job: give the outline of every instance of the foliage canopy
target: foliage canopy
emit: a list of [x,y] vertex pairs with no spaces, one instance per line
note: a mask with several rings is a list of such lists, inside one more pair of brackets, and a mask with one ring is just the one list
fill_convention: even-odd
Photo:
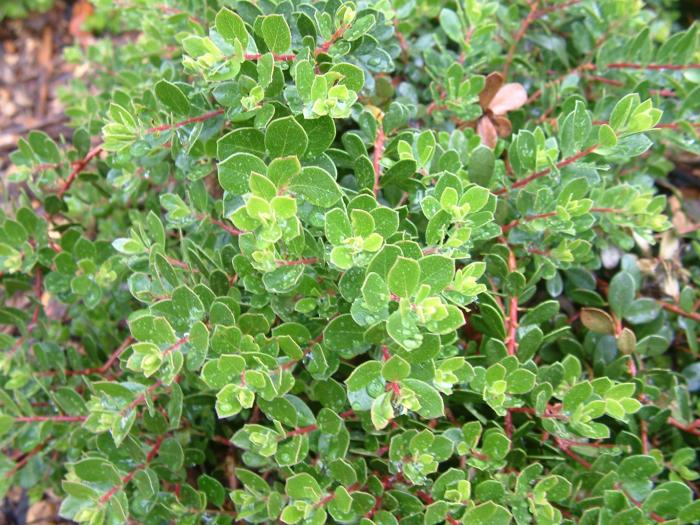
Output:
[[[698,230],[673,228],[666,198],[657,185],[673,167],[666,154],[682,150],[698,154],[697,117],[700,101],[700,73],[697,25],[680,30],[664,12],[636,0],[500,1],[223,1],[135,2],[96,1],[97,14],[132,37],[117,44],[107,36],[67,52],[68,60],[91,63],[93,74],[66,87],[63,98],[76,133],[63,144],[36,130],[19,142],[7,182],[20,185],[21,194],[0,217],[0,349],[0,441],[7,453],[0,461],[0,490],[19,484],[38,497],[49,488],[63,496],[62,516],[88,524],[233,523],[517,524],[698,523],[700,504],[694,497],[698,420]],[[659,240],[686,245],[683,271],[648,266]]]

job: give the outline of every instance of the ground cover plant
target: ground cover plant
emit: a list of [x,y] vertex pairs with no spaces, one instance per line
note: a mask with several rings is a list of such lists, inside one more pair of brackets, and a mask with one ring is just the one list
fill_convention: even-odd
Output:
[[0,492],[23,486],[35,500],[50,491],[62,497],[61,516],[88,524],[161,523],[559,524],[687,524],[700,522],[696,452],[700,435],[698,343],[699,234],[668,181],[674,154],[697,155],[700,82],[697,24],[681,29],[661,4],[632,0],[502,1],[170,1],[95,1],[95,19],[130,37],[115,44],[108,34],[68,50],[67,60],[89,64],[91,75],[66,85],[62,97],[75,134],[57,141],[37,130],[19,142],[4,183],[15,192],[0,216],[0,386]]
[[44,11],[50,8],[53,3],[52,0],[7,0],[0,4],[0,21],[4,18],[17,18],[26,17],[31,11]]

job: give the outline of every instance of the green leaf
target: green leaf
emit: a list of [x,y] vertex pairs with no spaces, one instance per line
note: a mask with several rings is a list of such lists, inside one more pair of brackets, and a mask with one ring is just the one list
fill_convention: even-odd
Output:
[[291,43],[291,33],[288,24],[282,15],[276,14],[265,16],[261,25],[262,35],[266,45],[274,54],[281,54],[289,50]]
[[204,317],[205,311],[204,306],[199,297],[188,287],[183,285],[175,289],[172,295],[172,304],[174,314],[181,320],[189,324],[200,320]]
[[88,458],[77,462],[72,465],[73,470],[79,479],[85,481],[92,483],[101,483],[110,485],[117,485],[121,483],[121,478],[113,464],[106,460],[101,458]]
[[209,341],[209,332],[204,322],[198,321],[191,327],[189,337],[190,349],[187,355],[187,369],[192,371],[197,370],[202,366],[207,356]]
[[390,291],[400,297],[407,298],[411,297],[417,290],[420,283],[421,275],[421,267],[417,261],[403,257],[398,257],[396,261],[389,271],[387,280]]
[[385,282],[378,274],[372,272],[367,275],[365,282],[362,287],[362,295],[365,302],[368,307],[376,311],[381,309],[387,305],[390,298],[389,291]]
[[302,167],[301,173],[292,180],[288,188],[294,192],[303,195],[310,203],[323,208],[327,208],[338,202],[343,196],[337,183],[328,172],[321,168],[313,166]]
[[173,472],[179,471],[183,464],[184,460],[184,453],[181,445],[175,438],[169,437],[164,440],[159,450],[158,457],[164,466]]
[[521,130],[517,136],[517,148],[519,160],[522,167],[528,171],[533,171],[536,169],[537,157],[537,148],[534,134],[526,130]]
[[511,444],[509,439],[502,433],[500,431],[490,430],[485,433],[483,444],[482,452],[488,456],[492,460],[496,460],[504,458],[509,453]]
[[510,373],[507,377],[507,388],[509,393],[516,394],[524,394],[530,391],[535,386],[536,376],[531,371],[524,369],[519,369]]
[[282,294],[290,291],[296,286],[304,272],[304,265],[285,265],[263,275],[263,282],[265,287],[269,292]]
[[364,328],[357,324],[349,313],[337,317],[330,322],[326,327],[323,333],[324,337],[324,345],[336,351],[354,351],[359,347],[364,346]]
[[243,49],[247,48],[249,36],[242,18],[236,13],[224,7],[217,14],[215,18],[215,26],[218,33],[232,45],[237,40],[240,42]]
[[375,429],[380,430],[386,427],[394,417],[394,412],[391,399],[391,394],[386,392],[381,394],[373,400],[370,412],[371,419]]
[[624,318],[628,321],[634,324],[640,324],[650,322],[657,318],[660,312],[660,306],[656,300],[649,298],[641,298],[633,301],[624,307]]
[[291,476],[286,480],[285,489],[287,496],[294,500],[306,500],[317,501],[320,497],[322,493],[321,489],[317,481],[310,475],[306,473],[302,473]]
[[334,245],[339,245],[347,238],[352,236],[352,229],[346,213],[341,208],[335,208],[326,213],[324,223],[325,233],[328,240]]
[[264,134],[259,130],[252,128],[239,128],[233,130],[219,138],[217,141],[217,158],[221,159],[225,159],[235,153],[249,153],[258,157],[263,157],[266,151],[264,143]]
[[416,410],[423,418],[431,419],[444,416],[444,406],[442,398],[437,390],[425,382],[415,379],[405,379],[400,383],[402,387],[407,387],[414,392],[418,401],[421,406]]
[[218,164],[218,177],[219,183],[224,190],[239,195],[248,192],[248,181],[251,173],[258,173],[263,174],[267,172],[267,167],[261,159],[249,153],[235,153]]
[[298,158],[294,156],[288,157],[278,158],[271,161],[267,169],[267,177],[278,187],[284,186],[301,172],[301,166]]
[[377,361],[368,361],[355,368],[345,382],[349,391],[356,391],[360,390],[381,376],[382,370],[382,364]]
[[636,107],[639,103],[639,95],[636,93],[630,93],[616,103],[610,115],[609,124],[613,130],[617,131],[625,127],[634,107]]
[[617,143],[617,137],[613,129],[608,124],[604,124],[600,126],[598,134],[598,142],[601,146],[606,148],[610,148],[614,147]]
[[420,283],[429,285],[431,288],[431,293],[436,294],[442,291],[451,284],[454,274],[455,269],[454,260],[440,255],[429,255],[419,259],[420,273]]
[[172,111],[179,115],[185,115],[189,113],[191,108],[187,98],[180,88],[166,80],[162,79],[155,84],[155,92],[158,99]]
[[198,486],[206,495],[208,502],[220,508],[224,503],[226,496],[226,491],[220,482],[214,478],[205,474],[201,474],[197,479]]
[[443,8],[440,12],[439,18],[440,24],[442,28],[450,39],[460,44],[463,43],[465,34],[458,16],[455,12],[447,8]]
[[395,310],[389,317],[386,324],[386,330],[390,337],[397,343],[407,350],[414,350],[420,347],[423,341],[423,337],[417,325],[417,316],[412,311],[404,314],[399,310]]
[[304,156],[313,158],[323,153],[332,145],[336,135],[336,129],[334,121],[330,116],[322,116],[314,119],[298,119],[308,138],[308,146]]
[[608,301],[612,310],[618,318],[622,318],[626,309],[631,305],[634,300],[636,289],[634,278],[626,272],[620,272],[614,276],[610,282],[608,292]]
[[410,364],[398,355],[395,355],[383,364],[382,369],[382,376],[388,381],[399,381],[407,377],[410,373]]
[[485,146],[479,146],[471,152],[468,168],[469,180],[483,187],[489,187],[494,173],[495,161],[493,150]]
[[272,121],[268,126],[265,135],[265,145],[271,157],[276,158],[288,156],[293,156],[302,157],[307,148],[309,141],[306,133],[303,128],[294,117],[288,116]]
[[427,165],[434,153],[436,144],[435,137],[431,130],[426,130],[419,134],[416,143],[416,147],[418,154],[419,160],[422,165]]

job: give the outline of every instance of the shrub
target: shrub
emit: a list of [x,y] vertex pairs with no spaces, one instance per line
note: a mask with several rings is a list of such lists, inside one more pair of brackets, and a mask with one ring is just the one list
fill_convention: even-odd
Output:
[[53,4],[53,0],[5,0],[0,5],[0,21],[6,18],[24,18],[28,16],[30,12],[35,11],[41,12],[49,10]]
[[63,497],[61,516],[83,523],[301,523],[424,524],[698,523],[700,504],[694,498],[698,436],[698,232],[671,212],[658,187],[673,166],[667,154],[681,149],[698,154],[696,119],[700,102],[697,25],[678,31],[669,17],[634,0],[541,2],[233,2],[121,3],[98,2],[98,13],[137,37],[118,44],[106,38],[67,52],[68,60],[91,63],[92,74],[67,86],[62,96],[76,131],[66,145],[36,130],[19,142],[7,180],[23,189],[0,220],[2,386],[2,491],[19,484],[37,498],[50,489]]

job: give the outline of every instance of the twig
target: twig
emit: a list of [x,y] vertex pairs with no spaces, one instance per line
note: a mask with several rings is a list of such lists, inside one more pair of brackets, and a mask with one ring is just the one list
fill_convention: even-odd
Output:
[[214,118],[221,115],[225,113],[225,109],[218,109],[199,116],[194,117],[172,124],[166,124],[154,127],[148,128],[146,131],[150,133],[175,129],[194,123],[201,122]]
[[71,416],[56,415],[52,416],[24,416],[16,417],[14,421],[22,423],[43,422],[64,422],[68,423],[75,422],[81,422],[86,420],[88,416]]
[[383,128],[383,122],[380,118],[378,121],[378,127],[377,134],[374,145],[373,158],[374,179],[373,192],[376,199],[380,188],[380,179],[382,171],[381,166],[381,160],[384,152],[385,134]]
[[678,429],[696,436],[700,437],[700,429],[697,427],[700,427],[700,420],[697,420],[689,424],[685,424],[679,421],[672,417],[669,417],[667,421],[668,423]]
[[519,43],[521,41],[530,25],[537,19],[537,10],[539,6],[540,0],[534,0],[530,2],[530,10],[525,18],[522,22],[514,38],[514,40],[509,49],[504,63],[503,72],[503,77],[506,78],[516,50]]
[[[563,160],[556,164],[556,168],[560,169],[579,160],[592,153],[599,147],[599,144],[594,144],[588,148],[570,157]],[[510,190],[523,187],[528,185],[531,182],[547,175],[552,171],[552,167],[548,167],[523,179],[517,181],[512,184]],[[493,192],[497,195],[502,195],[507,193],[510,189],[502,188]]]
[[101,154],[103,150],[102,145],[98,145],[89,151],[87,155],[76,163],[73,170],[65,181],[63,185],[56,194],[59,199],[68,191],[75,180],[80,173],[85,170],[91,160]]
[[5,479],[10,478],[25,466],[29,460],[46,447],[46,443],[41,443],[35,447],[21,458],[14,466],[12,469],[5,473]]
[[121,485],[115,485],[99,499],[99,504],[102,506],[108,502],[119,490],[127,485],[139,471],[145,469],[152,461],[156,456],[164,439],[164,435],[159,435],[155,443],[147,455],[145,462],[137,466],[131,471],[123,477],[121,479]]
[[674,64],[642,64],[622,62],[618,63],[611,63],[604,66],[611,69],[626,69],[649,70],[677,70],[700,69],[700,63],[682,64],[678,65]]
[[691,312],[687,312],[678,306],[676,305],[664,302],[665,301],[658,300],[657,303],[664,309],[695,321],[700,322],[700,314]]
[[303,265],[309,265],[318,263],[318,258],[314,257],[310,258],[304,258],[296,260],[277,260],[276,263],[278,267],[286,266]]
[[[68,370],[64,371],[64,375],[69,376],[76,376],[96,374],[104,374],[110,369],[113,364],[129,346],[133,340],[132,336],[128,336],[115,351],[111,354],[106,362],[102,366],[98,367],[87,368],[79,370]],[[58,372],[54,370],[49,370],[51,371],[40,372],[39,376],[53,376],[58,375]]]

